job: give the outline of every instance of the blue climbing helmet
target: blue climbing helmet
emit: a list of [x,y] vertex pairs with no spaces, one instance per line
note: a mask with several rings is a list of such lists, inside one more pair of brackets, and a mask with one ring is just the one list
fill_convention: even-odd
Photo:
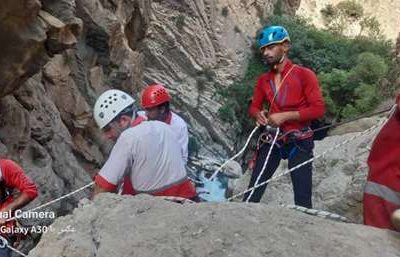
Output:
[[265,28],[261,31],[257,37],[257,41],[259,48],[260,49],[266,46],[273,44],[282,43],[286,40],[290,42],[290,38],[288,33],[286,29],[284,27],[280,26],[270,26]]

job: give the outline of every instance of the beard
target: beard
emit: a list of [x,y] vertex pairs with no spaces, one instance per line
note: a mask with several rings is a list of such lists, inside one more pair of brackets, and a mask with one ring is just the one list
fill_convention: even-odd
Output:
[[271,67],[273,67],[278,64],[280,64],[283,60],[284,55],[283,54],[278,56],[272,57],[264,57],[263,60],[265,64]]

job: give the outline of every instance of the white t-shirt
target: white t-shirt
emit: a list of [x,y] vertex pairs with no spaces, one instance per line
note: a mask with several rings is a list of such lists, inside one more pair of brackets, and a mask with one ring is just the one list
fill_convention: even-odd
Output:
[[178,115],[173,112],[171,112],[172,114],[171,121],[170,125],[177,136],[178,142],[180,144],[181,148],[182,157],[184,161],[185,165],[187,163],[188,159],[188,143],[189,139],[188,134],[188,130],[186,122]]
[[[189,142],[188,130],[186,122],[178,115],[171,111],[172,117],[171,116],[171,121],[169,124],[172,128],[173,131],[177,137],[178,143],[180,144],[181,148],[181,154],[185,164],[187,163],[188,159],[188,140]],[[144,117],[147,119],[146,115],[144,111],[139,111],[137,114],[140,116]]]
[[127,129],[121,134],[113,148],[108,159],[98,174],[108,182],[113,185],[118,185],[122,180],[124,176],[129,176],[136,192],[150,193],[162,190],[172,185],[182,182],[187,178],[183,162],[180,153],[180,146],[176,141],[174,133],[169,125],[159,121],[143,121],[140,125]]

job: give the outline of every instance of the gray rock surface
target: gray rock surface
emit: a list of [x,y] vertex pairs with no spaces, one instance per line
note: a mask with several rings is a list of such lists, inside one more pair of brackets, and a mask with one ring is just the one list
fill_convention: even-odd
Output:
[[400,248],[400,238],[398,233],[382,230],[361,225],[340,223],[308,215],[289,209],[267,206],[263,204],[241,204],[237,203],[221,204],[179,204],[148,196],[128,197],[106,194],[75,210],[73,214],[58,219],[52,226],[52,231],[45,234],[37,247],[29,253],[29,257],[66,256],[72,257],[135,256],[183,256],[254,256],[311,257],[315,256],[340,257],[370,256],[375,257],[392,257],[399,256]]

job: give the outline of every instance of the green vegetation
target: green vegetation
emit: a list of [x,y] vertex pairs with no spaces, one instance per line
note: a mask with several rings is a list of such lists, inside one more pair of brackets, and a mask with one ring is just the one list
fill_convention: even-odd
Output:
[[346,30],[350,26],[352,30],[358,29],[358,37],[363,35],[373,37],[383,37],[380,28],[380,24],[374,16],[369,16],[364,14],[364,10],[362,5],[358,3],[353,0],[348,0],[340,2],[335,6],[329,4],[321,10],[325,23],[325,24],[330,31],[337,34],[342,35]]
[[222,16],[227,17],[229,14],[229,10],[227,6],[226,6],[222,8],[221,12]]
[[235,33],[241,33],[241,32],[240,28],[236,25],[235,24],[234,29]]
[[247,114],[248,105],[251,99],[253,93],[253,89],[256,82],[257,77],[262,73],[266,71],[266,68],[259,57],[258,58],[254,56],[249,61],[248,68],[246,72],[245,77],[239,82],[235,83],[227,89],[223,89],[218,92],[226,101],[224,105],[220,108],[218,114],[220,118],[224,121],[231,123],[237,121],[241,126],[239,133],[245,133],[255,125],[253,121],[249,119],[248,112]]
[[283,15],[283,10],[282,1],[277,1],[274,6],[274,9],[273,14],[279,16]]
[[185,25],[185,16],[181,14],[173,18],[175,22],[175,24],[178,29],[178,30],[182,30],[184,25]]
[[200,148],[198,143],[195,137],[189,137],[188,146],[188,155],[191,156],[197,157],[198,155],[199,150]]
[[[277,24],[286,27],[290,34],[292,45],[288,57],[296,63],[311,68],[316,72],[319,78],[326,104],[328,117],[337,120],[351,118],[363,113],[371,111],[376,107],[383,95],[390,95],[395,89],[389,87],[391,78],[388,74],[393,74],[393,47],[391,43],[380,37],[367,38],[362,33],[353,38],[338,34],[338,30],[319,30],[300,17],[272,16],[265,22],[266,26]],[[231,122],[236,119],[241,125],[239,134],[248,132],[253,126],[247,113],[248,103],[251,98],[257,78],[260,74],[266,71],[267,67],[262,63],[258,49],[255,49],[254,54],[250,57],[247,71],[243,79],[235,83],[227,89],[218,92],[226,102],[219,111],[220,118],[227,122]],[[346,4],[340,5],[344,13],[353,19],[364,20],[363,12],[358,6],[346,0]],[[323,10],[327,15],[338,11],[335,7],[328,7]],[[382,81],[386,78],[386,87],[382,87]],[[391,92],[387,93],[388,87]]]

